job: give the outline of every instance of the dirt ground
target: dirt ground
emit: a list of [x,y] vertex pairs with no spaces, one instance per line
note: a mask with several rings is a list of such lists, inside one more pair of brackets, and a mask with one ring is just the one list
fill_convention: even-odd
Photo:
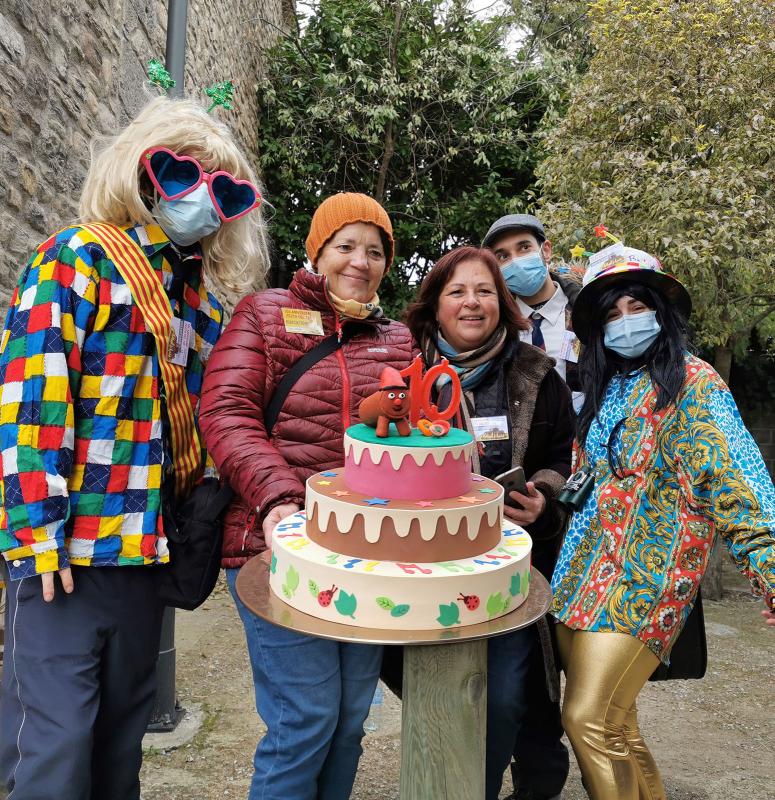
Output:
[[[775,706],[772,687],[775,662],[775,630],[766,628],[759,615],[761,603],[745,593],[745,585],[729,574],[730,589],[722,602],[705,601],[709,654],[709,672],[702,681],[673,681],[648,685],[641,694],[639,707],[642,730],[660,767],[670,800],[770,800],[775,797]],[[245,798],[252,770],[252,752],[264,728],[254,709],[252,684],[241,624],[224,583],[220,583],[214,595],[196,613],[177,613],[177,688],[181,705],[200,704],[205,713],[205,722],[193,742],[173,751],[153,750],[146,753],[142,776],[143,800],[212,800],[224,798]],[[397,800],[400,758],[400,702],[387,691],[379,731],[368,734],[352,800]],[[572,757],[571,775],[562,797],[566,800],[583,800],[586,796]],[[509,795],[511,786],[507,778],[501,797]]]

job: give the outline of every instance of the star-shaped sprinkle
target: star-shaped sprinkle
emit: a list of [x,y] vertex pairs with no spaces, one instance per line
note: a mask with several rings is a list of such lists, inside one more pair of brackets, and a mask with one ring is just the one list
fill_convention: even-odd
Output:
[[333,496],[341,497],[346,496],[350,494],[349,491],[343,490],[337,490],[333,492],[332,493]]
[[414,504],[418,506],[419,507],[429,507],[433,506],[433,503],[429,501],[419,501]]
[[324,477],[336,477],[338,473],[331,471],[326,471],[328,472],[323,472],[320,474]]
[[322,480],[317,482],[319,486],[320,485],[323,486],[327,486],[331,485],[332,481]]
[[491,488],[485,488],[479,490],[480,493],[489,494],[495,493],[496,490],[495,490]]
[[468,503],[474,503],[481,502],[481,498],[477,498],[472,496],[461,496],[457,498],[460,501]]
[[576,244],[570,251],[571,258],[577,259],[582,258],[586,252],[584,247],[580,244]]
[[374,498],[365,499],[364,502],[371,506],[381,505],[384,506],[388,504],[390,500],[376,497],[372,497]]

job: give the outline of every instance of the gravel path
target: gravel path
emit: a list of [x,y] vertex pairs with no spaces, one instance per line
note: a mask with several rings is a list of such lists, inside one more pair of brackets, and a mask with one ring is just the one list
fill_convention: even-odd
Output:
[[[741,583],[731,574],[727,583],[734,586],[722,602],[705,602],[709,650],[709,672],[703,681],[676,681],[647,685],[641,696],[639,707],[642,730],[661,769],[670,800],[772,800],[775,796],[775,761],[772,744],[775,739],[775,710],[772,698],[775,632],[765,627],[759,617],[760,602],[746,595]],[[224,584],[220,583],[214,595],[198,612],[177,614],[178,691],[182,705],[200,703],[205,712],[205,723],[193,742],[177,750],[147,752],[142,776],[144,800],[209,800],[245,797],[252,770],[251,754],[263,728],[253,706],[253,692],[241,625]],[[387,691],[379,731],[368,734],[352,800],[397,800],[400,757],[400,703]],[[573,758],[572,769],[563,800],[586,799]],[[506,797],[512,789],[507,781],[501,796]]]

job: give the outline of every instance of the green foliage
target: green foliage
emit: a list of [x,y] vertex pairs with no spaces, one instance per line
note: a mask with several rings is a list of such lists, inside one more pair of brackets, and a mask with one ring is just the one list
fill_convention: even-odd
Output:
[[596,50],[587,73],[574,91],[566,116],[544,132],[546,157],[538,170],[544,197],[542,213],[557,245],[566,250],[580,240],[593,250],[592,227],[602,221],[628,243],[659,255],[668,269],[688,285],[694,301],[693,320],[696,342],[707,347],[741,347],[754,327],[775,310],[773,278],[775,266],[775,184],[773,180],[775,71],[772,36],[775,25],[775,5],[769,0],[695,0],[691,2],[644,0],[597,0],[590,4],[591,38]]
[[319,588],[318,584],[314,581],[310,579],[308,582],[308,588],[310,593],[313,597],[317,597],[319,593]]
[[534,133],[551,99],[546,70],[536,61],[534,48],[511,53],[504,42],[516,23],[514,16],[484,21],[473,16],[467,0],[321,0],[303,32],[283,38],[267,55],[268,72],[259,86],[259,143],[262,169],[270,200],[280,209],[272,228],[277,253],[270,280],[273,285],[286,285],[293,271],[304,264],[304,243],[313,211],[325,196],[345,189],[369,193],[385,206],[395,226],[396,262],[379,291],[388,312],[394,316],[412,295],[412,286],[443,251],[468,239],[478,241],[497,216],[525,208],[536,156]]

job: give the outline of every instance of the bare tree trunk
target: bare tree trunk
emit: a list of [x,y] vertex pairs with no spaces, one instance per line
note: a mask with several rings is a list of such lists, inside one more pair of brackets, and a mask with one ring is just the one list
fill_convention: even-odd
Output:
[[714,352],[714,361],[713,365],[723,380],[729,384],[732,362],[732,349],[729,340],[726,345],[721,345],[717,346]]
[[[383,151],[374,196],[378,203],[383,204],[389,168],[395,149],[395,133],[393,119],[387,121],[385,129]],[[389,59],[394,75],[397,73],[397,53],[402,21],[403,10],[400,2],[396,2],[395,9],[394,25],[389,47]]]

